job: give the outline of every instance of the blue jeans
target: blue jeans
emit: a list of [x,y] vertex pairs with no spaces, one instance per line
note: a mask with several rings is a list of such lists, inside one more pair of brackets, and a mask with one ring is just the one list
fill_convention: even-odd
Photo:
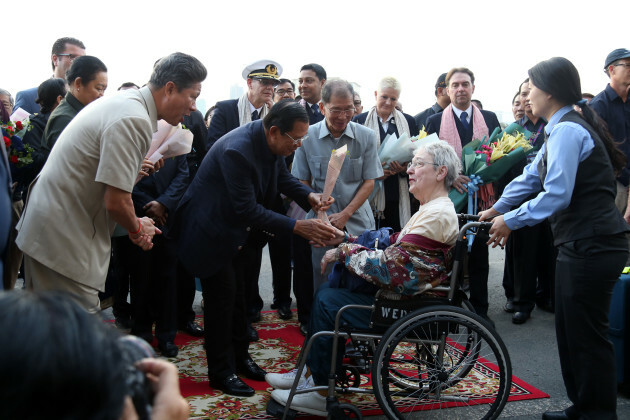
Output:
[[[320,287],[315,295],[310,319],[308,339],[314,334],[320,331],[333,331],[336,315],[342,307],[349,304],[372,305],[374,301],[374,296],[368,294],[354,293],[342,288],[330,288],[327,282]],[[330,373],[332,356],[332,337],[319,337],[313,343],[307,358],[307,364],[311,371],[315,385],[327,385],[328,377]],[[343,312],[341,325],[348,325],[358,329],[368,329],[371,311],[367,310],[352,309]],[[337,357],[337,367],[341,366],[343,354],[345,347],[345,341],[341,341],[339,345]]]

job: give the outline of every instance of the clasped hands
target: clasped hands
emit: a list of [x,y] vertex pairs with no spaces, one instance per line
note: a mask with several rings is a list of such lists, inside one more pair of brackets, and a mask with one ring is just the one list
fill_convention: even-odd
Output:
[[156,227],[154,220],[148,217],[137,218],[140,224],[138,233],[129,232],[129,237],[132,242],[146,251],[152,249],[153,245],[152,239],[154,235],[163,233]]

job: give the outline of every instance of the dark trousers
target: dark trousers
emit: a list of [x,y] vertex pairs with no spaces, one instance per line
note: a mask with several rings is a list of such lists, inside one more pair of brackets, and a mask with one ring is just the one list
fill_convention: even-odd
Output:
[[128,268],[131,264],[130,257],[126,251],[128,248],[129,238],[126,236],[119,236],[117,237],[112,237],[112,253],[110,261],[110,266],[108,272],[108,281],[111,279],[114,288],[113,297],[113,313],[116,318],[131,319],[131,304],[127,301],[130,289],[130,274]]
[[617,387],[613,344],[608,339],[608,316],[613,287],[621,272],[628,256],[628,243],[624,234],[591,238],[565,243],[560,246],[556,268],[556,295],[555,312],[556,332],[562,373],[568,397],[575,405],[568,410],[584,419],[616,419],[616,401]]
[[195,317],[195,313],[192,307],[195,297],[196,292],[195,277],[187,271],[183,265],[178,260],[177,265],[177,280],[176,284],[177,290],[177,322],[179,326],[183,326],[190,322],[194,321]]
[[176,263],[175,244],[164,236],[157,236],[153,238],[154,247],[149,251],[144,251],[139,247],[135,245],[127,238],[124,251],[130,258],[125,258],[125,263],[130,274],[131,284],[130,290],[132,310],[132,328],[131,333],[150,341],[152,340],[152,327],[155,320],[155,335],[159,342],[172,342],[175,338],[177,330],[176,319]]
[[268,242],[270,261],[272,270],[273,300],[274,305],[290,305],[292,300],[290,295],[291,289],[291,269],[292,247],[292,240],[293,234],[289,233],[284,233],[280,234],[276,234],[276,238]]
[[259,292],[259,279],[262,260],[262,253],[265,243],[260,241],[260,235],[264,235],[257,233],[248,238],[247,242],[239,252],[239,258],[242,262],[243,266],[238,268],[238,273],[243,279],[245,287],[244,291],[245,295],[246,314],[250,322],[255,318],[262,309],[264,304]]
[[550,289],[554,283],[555,275],[555,263],[557,255],[557,251],[553,244],[553,238],[548,220],[531,227],[527,226],[516,230],[511,233],[508,239],[505,250],[505,261],[503,282],[506,298],[513,301],[515,310],[529,312],[534,308],[537,298],[537,284],[540,291],[540,299],[545,302],[553,297],[553,293]]
[[293,260],[294,264],[293,273],[293,288],[296,298],[298,314],[298,321],[303,324],[308,325],[310,319],[313,301],[314,290],[313,281],[313,272],[311,256],[311,247],[307,240],[297,235],[293,235]]
[[245,299],[245,285],[243,273],[244,269],[243,265],[248,263],[247,256],[240,252],[231,261],[227,262],[221,270],[212,276],[201,279],[203,297],[205,302],[204,317],[205,343],[208,365],[208,378],[220,380],[236,372],[236,360],[242,360],[248,356],[247,321]]
[[481,315],[487,315],[488,307],[488,285],[489,263],[489,256],[487,242],[489,237],[487,232],[481,231],[475,236],[468,259],[468,269],[470,292],[470,303],[474,306],[475,312]]

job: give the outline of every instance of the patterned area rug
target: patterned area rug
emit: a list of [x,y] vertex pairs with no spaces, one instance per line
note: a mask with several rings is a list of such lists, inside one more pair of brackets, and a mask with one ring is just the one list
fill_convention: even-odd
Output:
[[[272,388],[265,382],[260,382],[244,379],[256,392],[255,396],[246,398],[230,396],[209,387],[207,376],[207,363],[202,338],[198,339],[179,333],[175,342],[180,349],[178,358],[169,359],[178,366],[180,374],[180,384],[182,393],[191,405],[191,419],[269,419],[274,418],[266,414],[266,407]],[[285,372],[293,369],[303,343],[303,337],[299,332],[299,325],[295,317],[289,321],[279,319],[275,311],[262,313],[262,320],[255,325],[260,337],[258,342],[250,344],[250,353],[255,361],[268,372]],[[341,402],[348,402],[358,407],[365,416],[382,414],[374,396],[370,394],[353,394],[339,397]],[[548,398],[548,395],[513,376],[513,381],[509,401]],[[494,379],[492,367],[479,364],[474,368],[479,383],[490,382]],[[369,386],[371,378],[367,375],[361,378],[362,386]],[[306,415],[302,418],[319,418]],[[419,406],[415,409],[431,409]],[[204,318],[197,319],[201,325]]]

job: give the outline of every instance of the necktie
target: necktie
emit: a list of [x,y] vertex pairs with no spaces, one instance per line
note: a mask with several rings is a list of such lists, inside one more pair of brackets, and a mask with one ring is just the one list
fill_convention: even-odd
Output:
[[259,119],[259,114],[257,110],[254,110],[251,115],[252,121],[255,121]]
[[318,115],[320,113],[318,104],[314,104],[312,105],[311,106],[312,110],[315,115]]
[[467,112],[462,112],[460,116],[460,119],[463,126],[465,130],[468,130],[469,126],[469,122],[468,124],[467,117],[468,117]]

